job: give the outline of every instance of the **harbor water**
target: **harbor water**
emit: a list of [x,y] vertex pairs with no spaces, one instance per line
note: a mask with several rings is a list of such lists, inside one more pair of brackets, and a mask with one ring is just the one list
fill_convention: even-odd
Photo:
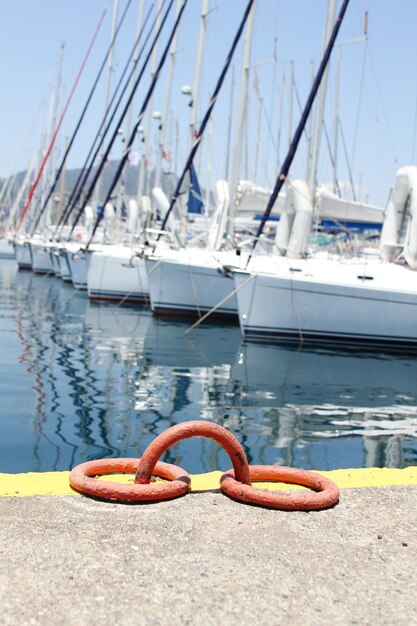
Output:
[[[405,467],[417,464],[417,356],[310,349],[242,341],[239,326],[204,323],[187,334],[191,322],[156,319],[147,307],[91,303],[86,294],[52,276],[38,276],[29,271],[19,271],[14,261],[0,258],[0,472],[67,470],[84,461],[106,457],[139,457],[150,441],[171,425],[191,419],[211,420],[228,428],[241,441],[250,463],[277,464],[320,470],[360,467]],[[229,468],[231,463],[218,444],[205,438],[182,441],[166,453],[163,460],[178,464],[193,473]]]

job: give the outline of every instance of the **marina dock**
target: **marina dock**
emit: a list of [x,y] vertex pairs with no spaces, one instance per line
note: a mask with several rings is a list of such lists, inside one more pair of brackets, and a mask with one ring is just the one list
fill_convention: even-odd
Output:
[[374,625],[417,624],[417,590],[414,572],[417,559],[416,521],[417,505],[417,467],[400,470],[341,470],[323,473],[341,486],[340,503],[322,512],[285,512],[243,505],[224,496],[217,488],[219,472],[193,477],[193,491],[180,499],[153,504],[131,505],[98,501],[70,492],[67,472],[36,474],[0,474],[0,527],[2,562],[0,581],[2,603],[1,622],[4,626],[22,624],[110,625],[115,624],[298,624],[321,625],[370,624]]

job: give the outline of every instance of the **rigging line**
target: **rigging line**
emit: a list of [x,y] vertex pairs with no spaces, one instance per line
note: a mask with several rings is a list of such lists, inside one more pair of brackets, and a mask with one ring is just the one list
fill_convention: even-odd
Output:
[[355,130],[354,134],[354,138],[352,150],[351,163],[353,164],[354,162],[356,151],[358,133],[359,125],[360,112],[362,100],[363,93],[366,63],[368,48],[368,37],[366,34],[364,52],[362,64],[361,76],[359,94],[356,116]]
[[411,157],[410,161],[413,163],[415,162],[415,151],[416,141],[417,121],[417,95],[416,97],[414,113],[414,117],[413,130],[412,140]]
[[84,69],[93,46],[104,19],[108,7],[106,6],[100,19],[88,48],[80,67],[68,97],[57,124],[46,152],[43,159],[36,178],[30,191],[29,196],[21,214],[16,230],[18,232],[29,207],[47,161],[54,145],[64,118]]
[[[297,103],[300,115],[301,113],[302,115],[302,107],[301,100],[298,89],[297,84],[297,83],[294,76],[294,90]],[[306,128],[304,128],[303,133],[307,142],[308,143],[310,139],[308,132]]]
[[[56,120],[58,112],[58,104],[61,93],[62,71],[65,46],[65,41],[60,45],[60,52],[59,59],[56,64],[56,73],[55,84],[52,90],[47,126],[45,131],[45,123],[42,122],[39,154],[40,166],[37,168],[34,182],[29,185],[29,191],[27,199],[23,204],[23,208],[16,226],[16,233],[18,232],[23,222],[32,199],[39,182],[41,182],[40,191],[41,195],[43,195],[47,183],[45,178],[42,174],[55,142],[57,136],[57,132],[67,107],[64,108],[57,124]],[[27,233],[34,218],[34,210],[32,207],[26,228]],[[73,87],[74,88],[79,76],[78,75]],[[44,142],[47,147],[44,151]],[[69,98],[66,105],[68,107]],[[47,173],[49,178],[49,168]]]
[[[217,99],[218,94],[221,88],[232,60],[235,50],[240,39],[250,12],[255,0],[249,0],[241,22],[232,44],[224,66],[210,100],[210,104],[198,130],[197,136],[181,175],[177,182],[177,185],[172,197],[169,208],[166,213],[160,229],[162,231],[164,230],[170,215],[175,205],[180,194],[183,183],[188,171],[189,171],[201,142],[203,134],[209,120]],[[160,232],[156,240],[159,241],[162,233]]]
[[398,162],[398,158],[397,158],[393,140],[392,135],[388,121],[388,119],[384,105],[384,100],[382,96],[379,84],[377,79],[376,72],[371,51],[372,50],[368,50],[368,55],[370,60],[370,64],[372,71],[379,99],[382,112],[388,135],[389,141],[393,156],[394,162],[397,166]]
[[273,132],[270,115],[269,114],[264,103],[263,101],[262,106],[262,108],[267,125],[267,126],[269,133],[268,141],[269,139],[272,143],[273,148],[276,153],[278,148],[276,140]]
[[[120,94],[117,102],[115,102],[119,89],[122,84],[131,61],[135,54],[137,47],[145,29],[153,7],[150,7],[142,27],[135,41],[122,73],[112,95],[106,112],[103,118],[77,179],[67,203],[66,207],[57,225],[55,236],[59,228],[65,223],[80,200],[83,189],[87,182],[95,162],[109,130],[136,69],[137,65],[150,38],[151,31],[149,31],[147,36],[137,57],[133,60],[133,65]],[[114,104],[114,108],[112,113],[109,117],[109,113]],[[69,236],[72,236],[73,228]],[[79,220],[78,216],[75,223]]]
[[[127,60],[123,71],[115,88],[105,113],[77,179],[67,203],[66,208],[57,225],[57,229],[65,223],[80,200],[83,189],[87,182],[97,157],[108,133],[115,116],[133,76],[139,61],[150,37],[150,30],[136,59],[135,57],[136,49],[145,29],[152,10],[152,5],[146,16],[143,26],[138,35]],[[116,103],[115,102],[119,89],[122,83],[133,57],[133,66]],[[83,210],[83,207],[75,221],[75,226]],[[112,114],[108,117],[113,105],[114,107]],[[70,238],[73,231],[73,228],[69,234],[68,239]],[[154,24],[157,18],[155,16]]]
[[18,175],[18,172],[16,172],[21,156],[24,151],[26,142],[35,125],[36,118],[41,110],[43,95],[42,98],[38,105],[26,130],[23,138],[8,174],[7,174],[0,191],[0,207],[2,204],[3,198],[7,198],[13,188],[13,187]]
[[[270,134],[270,140],[272,137],[273,148],[274,146],[275,153],[277,153],[278,148],[274,138],[271,126],[271,119],[273,111],[274,101],[274,95],[276,91],[278,64],[277,66],[278,57],[277,55],[278,41],[277,37],[274,38],[273,57],[273,75],[272,79],[271,88],[269,108],[269,112],[265,109],[265,117],[267,121],[268,127]],[[269,146],[267,143],[267,153]]]
[[[329,156],[331,163],[331,164],[334,169],[335,163],[334,157],[330,142],[328,133],[327,126],[324,119],[322,121],[326,142],[328,148]],[[338,180],[336,180],[336,188],[337,194],[340,198],[341,194]]]
[[326,68],[338,33],[350,0],[344,0],[335,24],[311,90],[308,98],[301,118],[292,140],[286,157],[276,181],[276,183],[257,231],[251,252],[248,257],[247,266],[251,259],[254,249],[267,221],[280,191],[286,180],[306,123]]
[[[104,205],[109,201],[121,175],[129,155],[132,146],[136,137],[137,131],[143,119],[147,107],[149,103],[172,44],[172,42],[175,36],[188,0],[184,0],[176,17],[175,22],[155,72],[150,86],[146,95],[136,122],[131,133],[130,137],[118,166],[117,170],[104,201]],[[156,40],[151,49],[150,54],[152,53],[163,27],[174,0],[171,1],[158,31]],[[102,217],[100,213],[97,218],[88,242],[87,241],[86,250],[91,243]],[[126,113],[134,94],[135,88],[133,93],[123,114],[122,120]],[[111,143],[104,156],[103,161],[108,157],[112,143]]]
[[256,277],[256,274],[250,274],[246,280],[234,289],[227,295],[210,309],[206,314],[201,317],[191,326],[184,332],[184,336],[188,335],[189,333],[197,327],[225,302],[232,297],[241,289],[245,286]]
[[[270,116],[266,108],[264,103],[262,103],[262,107],[265,119],[266,119],[268,131],[269,131],[269,135],[268,140],[271,140],[273,147],[278,157],[278,145],[273,134],[271,120]],[[296,81],[294,81],[294,88],[296,99],[300,114],[302,113],[302,107],[299,92],[297,86]],[[307,129],[304,129],[304,133],[306,141],[309,142],[310,138],[308,134]]]
[[14,179],[17,175],[12,176],[12,173],[18,165],[20,157],[25,147],[26,141],[29,137],[29,134],[35,126],[36,119],[42,117],[42,110],[44,106],[47,93],[50,85],[49,84],[52,77],[52,69],[43,90],[37,107],[32,116],[32,118],[25,131],[21,144],[15,157],[12,165],[6,178],[6,183],[2,187],[0,194],[0,202],[8,189],[10,177]]
[[[139,85],[143,77],[146,68],[153,54],[156,45],[161,34],[173,4],[173,0],[170,0],[167,10],[166,10],[150,48],[144,61],[140,72],[134,83],[114,130],[107,147],[103,155],[86,195],[83,199],[82,204],[76,216],[71,229],[70,236],[82,214],[87,203],[90,199],[103,170],[115,141],[118,135],[118,131],[122,124],[129,110]],[[124,165],[127,160],[131,147],[135,139],[138,127],[143,116],[142,110],[140,119],[134,127],[130,138],[122,158],[119,162],[117,173],[112,182],[106,198],[102,204],[105,206],[109,200],[114,189],[117,183]],[[100,212],[97,217],[90,237],[86,245],[86,249],[88,248],[100,222],[102,217]],[[147,97],[145,107],[148,103],[152,92],[156,83],[154,75]]]
[[[54,181],[51,186],[50,190],[34,225],[32,228],[32,233],[35,231],[41,217],[46,209],[48,203],[57,185],[70,151],[77,135],[83,120],[86,114],[91,101],[114,45],[117,36],[126,16],[132,0],[128,0],[124,11],[120,19],[101,66],[91,89],[88,97],[83,109],[71,138],[66,149],[59,168],[58,169]],[[108,4],[104,11],[95,35],[97,35],[99,29],[103,21],[108,8]],[[90,45],[92,46],[93,41]]]
[[346,163],[348,170],[349,179],[351,187],[352,195],[354,201],[356,201],[357,200],[353,179],[352,171],[347,151],[347,148],[344,134],[341,122],[339,120],[339,125],[342,141],[343,150],[345,155]]

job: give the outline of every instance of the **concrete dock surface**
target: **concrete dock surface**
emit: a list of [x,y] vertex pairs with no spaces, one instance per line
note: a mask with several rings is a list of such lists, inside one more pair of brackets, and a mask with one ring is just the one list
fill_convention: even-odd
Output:
[[319,512],[284,512],[240,504],[216,491],[189,494],[180,499],[152,504],[118,504],[69,495],[0,498],[0,624],[7,626],[28,625],[181,625],[185,624],[268,625],[417,625],[417,489],[415,485],[342,490],[340,503],[331,509]]

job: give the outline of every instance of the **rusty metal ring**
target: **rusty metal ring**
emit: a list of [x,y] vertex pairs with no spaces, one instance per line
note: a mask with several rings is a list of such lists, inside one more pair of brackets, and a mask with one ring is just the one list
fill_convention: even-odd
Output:
[[250,480],[249,467],[245,453],[242,446],[232,433],[231,433],[223,427],[217,424],[200,420],[196,420],[178,424],[168,429],[156,437],[149,445],[143,454],[139,462],[137,469],[135,482],[141,484],[148,484],[156,463],[166,450],[179,441],[196,436],[207,437],[212,439],[219,443],[229,455],[237,478],[240,482],[249,485],[251,484]]
[[171,499],[185,495],[190,490],[191,478],[187,472],[178,466],[161,462],[156,463],[151,474],[169,481],[161,483],[156,482],[148,484],[127,484],[96,480],[96,476],[113,473],[126,473],[135,474],[138,466],[138,458],[113,458],[91,461],[78,465],[70,473],[69,481],[72,488],[84,494],[102,499],[129,502],[152,502]]
[[274,466],[255,465],[249,466],[250,472],[251,481],[280,482],[307,487],[315,491],[290,493],[262,489],[239,482],[235,477],[234,471],[230,470],[222,475],[220,482],[221,490],[230,497],[244,503],[284,510],[321,510],[330,507],[338,502],[340,494],[339,488],[330,480],[314,472],[281,466]]

